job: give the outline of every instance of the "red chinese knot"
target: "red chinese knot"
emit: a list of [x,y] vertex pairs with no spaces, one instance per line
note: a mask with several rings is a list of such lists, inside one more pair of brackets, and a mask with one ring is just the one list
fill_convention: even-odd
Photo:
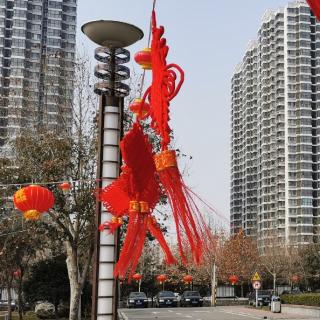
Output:
[[132,279],[136,281],[140,281],[142,279],[142,275],[138,273],[137,273],[133,275],[132,278]]

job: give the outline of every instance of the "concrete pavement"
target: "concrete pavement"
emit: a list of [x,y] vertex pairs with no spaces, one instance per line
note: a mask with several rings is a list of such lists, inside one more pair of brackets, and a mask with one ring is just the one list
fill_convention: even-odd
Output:
[[120,318],[124,320],[142,320],[153,319],[162,320],[160,319],[169,320],[184,320],[188,319],[193,320],[240,320],[263,319],[285,319],[314,320],[316,319],[300,315],[295,315],[280,313],[282,314],[277,314],[266,311],[245,307],[235,307],[218,307],[212,308],[208,307],[198,308],[165,308],[157,309],[153,308],[141,309],[119,309]]

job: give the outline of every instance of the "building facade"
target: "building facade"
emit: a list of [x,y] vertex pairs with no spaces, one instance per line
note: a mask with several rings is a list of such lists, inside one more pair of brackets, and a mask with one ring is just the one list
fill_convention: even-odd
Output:
[[265,13],[259,30],[257,40],[251,43],[242,61],[237,67],[232,79],[231,144],[231,231],[232,235],[242,228],[247,234],[257,238],[259,247],[263,248],[269,240],[285,244],[305,244],[319,241],[320,231],[320,98],[320,24],[315,18],[304,0],[290,2],[285,8]]
[[76,0],[0,0],[0,151],[4,151],[10,138],[20,133],[25,128],[32,128],[45,126],[52,129],[65,130],[71,130],[73,89],[76,31]]

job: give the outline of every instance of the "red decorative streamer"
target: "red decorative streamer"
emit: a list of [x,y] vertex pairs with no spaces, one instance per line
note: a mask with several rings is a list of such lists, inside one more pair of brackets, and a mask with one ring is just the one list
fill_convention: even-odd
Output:
[[307,0],[308,3],[312,11],[319,21],[320,21],[320,1],[318,0]]

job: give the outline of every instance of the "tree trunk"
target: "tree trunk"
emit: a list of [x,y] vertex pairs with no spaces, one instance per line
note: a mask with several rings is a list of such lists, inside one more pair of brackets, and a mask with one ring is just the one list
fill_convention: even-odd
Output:
[[276,293],[276,273],[273,273],[273,289],[275,295]]
[[8,311],[8,320],[11,320],[12,318],[11,303],[11,286],[8,282],[7,286],[7,290],[8,304],[7,313]]
[[78,320],[79,314],[79,307],[81,295],[81,290],[82,290],[81,286],[79,282],[79,275],[77,254],[77,250],[73,247],[69,241],[65,241],[66,247],[67,257],[66,261],[69,279],[70,285],[70,305],[69,320]]
[[22,292],[22,273],[18,280],[18,306],[19,320],[22,320],[23,318],[23,309]]

